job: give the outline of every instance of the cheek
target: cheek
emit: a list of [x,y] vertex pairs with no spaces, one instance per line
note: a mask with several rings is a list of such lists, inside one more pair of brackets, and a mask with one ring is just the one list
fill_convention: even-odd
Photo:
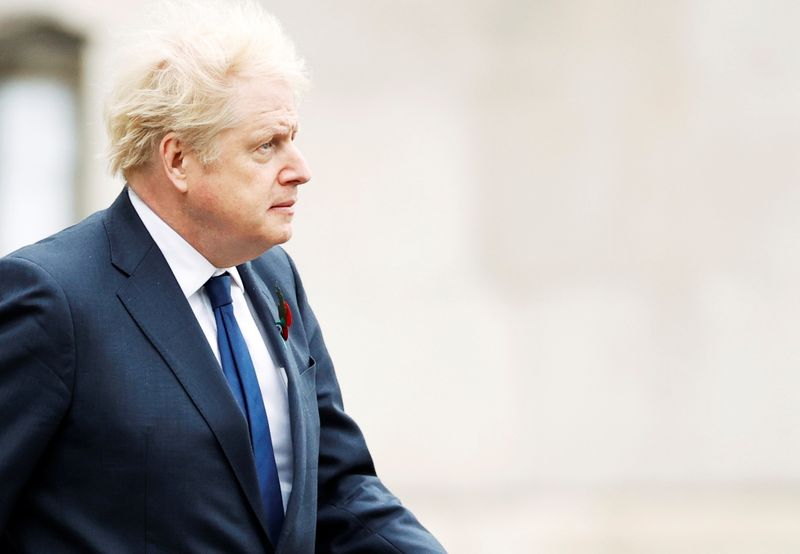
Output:
[[207,210],[212,211],[218,203],[215,195],[212,190],[208,189],[204,189],[197,192],[195,199],[199,206]]
[[237,194],[230,181],[222,182],[208,187],[195,197],[195,202],[200,213],[204,214],[204,218],[209,225],[215,228],[226,228],[232,230],[246,223],[248,210],[252,211],[253,207],[248,207],[247,203]]

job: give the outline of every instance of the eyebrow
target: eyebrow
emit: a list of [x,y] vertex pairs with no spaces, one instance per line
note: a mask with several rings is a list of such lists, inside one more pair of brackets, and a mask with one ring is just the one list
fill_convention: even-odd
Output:
[[287,120],[283,119],[285,120],[278,121],[268,127],[271,130],[275,130],[279,133],[288,134],[297,130],[298,126],[298,123],[296,119],[292,120]]
[[298,131],[299,123],[296,118],[290,118],[282,117],[274,121],[273,121],[266,125],[258,127],[254,132],[254,134],[260,137],[289,135]]

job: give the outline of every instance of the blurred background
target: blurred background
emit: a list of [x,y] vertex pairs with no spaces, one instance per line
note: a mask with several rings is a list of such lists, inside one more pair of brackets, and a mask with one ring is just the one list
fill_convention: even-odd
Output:
[[[313,181],[302,188],[293,241],[286,247],[297,261],[335,361],[349,411],[362,424],[382,478],[453,553],[787,553],[800,551],[800,342],[794,337],[800,318],[800,171],[795,157],[800,141],[800,3],[787,0],[433,0],[296,0],[264,3],[281,20],[311,69],[314,87],[301,106],[302,128],[298,141],[312,169]],[[0,255],[108,206],[123,185],[106,174],[101,113],[117,42],[143,18],[139,1],[0,0]]]

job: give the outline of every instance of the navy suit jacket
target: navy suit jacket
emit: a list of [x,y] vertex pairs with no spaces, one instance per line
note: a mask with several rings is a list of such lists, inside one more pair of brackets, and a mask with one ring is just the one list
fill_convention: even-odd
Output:
[[[442,547],[379,481],[361,431],[344,411],[339,386],[317,322],[292,261],[279,246],[238,267],[248,295],[269,336],[269,348],[287,374],[294,463],[293,488],[280,538],[268,536],[246,424],[203,333],[165,260],[138,217],[124,190],[112,206],[72,227],[0,260],[0,552],[179,553],[444,552]],[[285,343],[274,325],[278,314],[273,294],[276,284],[288,300],[295,320]]]

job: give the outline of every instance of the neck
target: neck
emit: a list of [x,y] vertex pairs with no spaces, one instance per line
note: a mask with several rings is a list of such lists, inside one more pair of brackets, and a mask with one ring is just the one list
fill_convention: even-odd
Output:
[[168,181],[158,182],[143,175],[128,175],[128,185],[143,202],[165,223],[171,228],[213,265],[218,268],[232,267],[248,260],[240,260],[235,256],[221,256],[214,253],[224,250],[213,243],[210,233],[204,233],[202,229],[197,229],[188,213],[183,196],[175,190]]

